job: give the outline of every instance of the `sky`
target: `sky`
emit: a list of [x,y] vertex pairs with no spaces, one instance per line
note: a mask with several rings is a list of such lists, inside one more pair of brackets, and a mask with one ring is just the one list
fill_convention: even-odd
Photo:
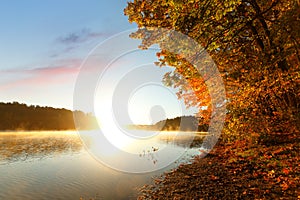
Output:
[[[13,0],[1,0],[0,15],[1,32],[0,39],[0,102],[11,102],[16,101],[32,105],[50,106],[60,108],[65,108],[73,110],[73,93],[77,77],[86,58],[95,47],[116,34],[132,29],[136,28],[136,24],[131,24],[127,21],[127,17],[123,15],[123,10],[126,6],[126,1],[120,0],[43,0],[44,1],[34,0],[19,1]],[[131,97],[128,108],[133,118],[140,123],[149,123],[149,117],[142,117],[143,113],[147,108],[150,113],[152,106],[159,109],[165,105],[159,105],[158,99],[163,99],[167,107],[166,113],[166,117],[174,117],[183,113],[173,107],[165,100],[169,98],[175,98],[173,94],[169,96],[159,92],[160,89],[155,90],[155,87],[149,87],[147,93],[147,86],[145,90],[135,94]],[[147,64],[156,61],[155,52],[151,51],[146,57],[128,57],[129,62],[135,59],[142,61],[148,57]],[[99,102],[106,95],[97,93]],[[146,96],[153,93],[154,99]],[[196,110],[189,111],[187,110],[183,112],[187,114]],[[118,67],[114,67],[115,72],[118,71]],[[161,71],[161,76],[166,71]],[[146,98],[148,103],[143,102]],[[168,89],[167,93],[171,93]]]

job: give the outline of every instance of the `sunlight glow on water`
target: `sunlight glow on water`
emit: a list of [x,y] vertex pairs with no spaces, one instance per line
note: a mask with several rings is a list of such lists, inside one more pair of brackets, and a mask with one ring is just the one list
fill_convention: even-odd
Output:
[[[132,174],[120,173],[105,166],[98,162],[87,152],[85,148],[93,148],[94,145],[91,134],[86,131],[86,137],[90,138],[90,143],[84,148],[78,135],[74,132],[2,132],[0,136],[0,199],[30,199],[34,200],[43,199],[78,199],[83,196],[87,199],[98,196],[101,199],[135,199],[136,192],[136,188],[142,186],[150,181],[152,176],[158,175],[168,169],[163,169],[154,173],[142,174]],[[150,143],[136,146],[132,145],[127,146],[126,149],[131,152],[137,153],[140,158],[155,165],[155,162],[162,162],[161,157],[158,157],[153,154],[166,145],[171,145],[174,151],[184,147],[184,143],[177,141],[177,143],[171,142],[172,137],[172,133],[165,133],[161,140],[154,140]],[[193,155],[198,154],[198,148],[191,148],[185,158],[189,158]],[[133,165],[116,156],[121,165]],[[168,168],[175,167],[176,163]]]
[[[200,135],[195,133],[183,132],[164,132],[152,133],[152,131],[136,130],[128,130],[134,135],[145,135],[147,132],[155,136],[145,139],[132,138],[125,134],[120,130],[120,134],[130,139],[130,143],[127,142],[120,147],[115,144],[117,143],[112,144],[105,138],[100,130],[90,131],[88,140],[92,141],[92,145],[87,149],[91,156],[92,156],[100,163],[118,171],[129,173],[147,173],[163,169],[171,165],[179,159],[192,151],[198,151],[190,147],[199,147],[201,146],[204,135]],[[80,131],[80,134],[85,143],[86,138],[84,138],[86,134],[85,131]],[[118,143],[122,143],[122,138],[115,137]]]

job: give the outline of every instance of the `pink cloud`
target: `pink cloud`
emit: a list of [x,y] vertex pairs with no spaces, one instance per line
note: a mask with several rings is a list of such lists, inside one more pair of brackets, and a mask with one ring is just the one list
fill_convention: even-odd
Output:
[[[58,61],[52,65],[49,65],[44,67],[20,69],[13,69],[2,71],[0,71],[0,79],[0,92],[4,92],[8,90],[18,90],[21,88],[31,88],[46,87],[58,85],[63,87],[67,84],[75,84],[77,76],[81,69],[82,61],[81,59],[66,59]],[[107,67],[104,63],[107,63],[107,58],[103,57],[98,59],[91,59],[86,65],[83,71],[87,76],[91,76],[98,72],[99,72],[100,68]],[[128,61],[122,61],[117,64],[121,67],[128,64]]]
[[52,67],[38,68],[26,71],[29,73],[41,76],[49,76],[54,75],[52,76],[58,75],[62,75],[66,74],[68,75],[73,74],[77,74],[79,71],[79,66],[71,66],[73,67],[65,66],[55,66],[57,67]]
[[0,76],[6,76],[6,80],[0,84],[0,90],[12,89],[20,87],[29,86],[35,86],[35,87],[55,84],[56,85],[63,84],[72,81],[74,82],[78,73],[80,69],[81,61],[75,59],[73,60],[69,60],[61,61],[60,65],[56,65],[52,66],[44,67],[29,69],[13,69],[4,71],[0,71]]

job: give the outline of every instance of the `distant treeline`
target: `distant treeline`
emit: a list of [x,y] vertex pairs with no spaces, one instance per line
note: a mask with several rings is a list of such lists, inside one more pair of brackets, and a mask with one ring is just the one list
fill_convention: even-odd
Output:
[[97,124],[95,117],[90,114],[86,114],[80,111],[72,111],[65,109],[60,109],[49,107],[44,107],[32,105],[21,104],[17,102],[12,103],[0,103],[0,130],[75,130],[75,126],[73,114],[77,115],[76,116],[77,128],[84,130],[95,129]]
[[207,132],[208,130],[209,125],[208,124],[204,124],[202,119],[201,118],[197,118],[193,116],[181,116],[183,117],[178,117],[170,119],[163,120],[156,123],[152,125],[129,125],[128,128],[133,129],[155,130],[168,131],[192,131]]

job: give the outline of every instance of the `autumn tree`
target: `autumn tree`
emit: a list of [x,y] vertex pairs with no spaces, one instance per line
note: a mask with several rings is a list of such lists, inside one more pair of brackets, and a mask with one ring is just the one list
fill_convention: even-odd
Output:
[[[300,45],[300,6],[298,0],[200,0],[136,0],[129,2],[124,12],[128,17],[130,23],[135,22],[140,30],[132,34],[133,38],[142,39],[141,48],[147,49],[151,45],[157,42],[159,35],[153,31],[152,27],[174,30],[184,34],[191,38],[202,46],[214,60],[226,86],[227,104],[227,125],[225,131],[231,137],[223,137],[229,139],[233,136],[253,136],[260,135],[259,139],[269,138],[275,135],[286,135],[285,139],[299,133],[300,115],[300,79],[299,64],[300,56],[299,51]],[[205,84],[207,77],[200,76],[194,65],[179,54],[166,50],[160,43],[161,51],[157,53],[159,66],[171,66],[175,68],[174,73],[165,74],[164,80],[167,85],[179,88],[179,97],[185,99],[186,104],[200,107],[207,106],[211,108],[209,102],[209,93]],[[213,111],[208,109],[208,114],[201,114],[208,119]],[[185,84],[180,84],[184,81],[188,81],[190,87],[186,88]],[[191,98],[191,92],[196,94],[197,98]]]

